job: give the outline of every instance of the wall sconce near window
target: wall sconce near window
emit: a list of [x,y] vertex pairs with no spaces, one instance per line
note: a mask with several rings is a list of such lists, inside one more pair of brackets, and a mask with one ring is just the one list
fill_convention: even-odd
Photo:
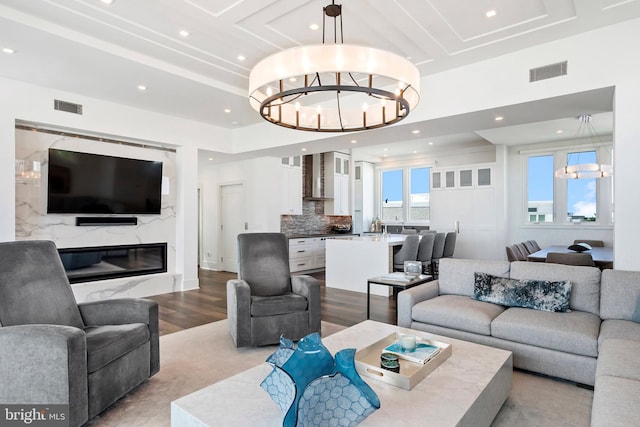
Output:
[[29,182],[39,181],[41,177],[41,165],[39,161],[23,160],[15,160],[15,177],[16,181],[24,183]]

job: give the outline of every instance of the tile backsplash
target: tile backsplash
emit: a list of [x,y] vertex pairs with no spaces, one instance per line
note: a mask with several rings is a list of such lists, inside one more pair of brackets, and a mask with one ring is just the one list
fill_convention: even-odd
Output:
[[306,234],[329,234],[334,233],[333,226],[339,226],[352,225],[352,216],[324,215],[324,201],[315,201],[303,200],[303,215],[281,215],[281,231],[287,235]]

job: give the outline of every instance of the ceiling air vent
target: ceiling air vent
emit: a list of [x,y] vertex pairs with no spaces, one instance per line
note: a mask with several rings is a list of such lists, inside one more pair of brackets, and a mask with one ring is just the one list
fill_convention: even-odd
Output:
[[529,70],[530,82],[533,82],[565,75],[567,74],[567,61],[557,63],[535,68]]
[[54,109],[66,112],[83,115],[82,114],[82,105],[68,102],[59,100],[54,100]]

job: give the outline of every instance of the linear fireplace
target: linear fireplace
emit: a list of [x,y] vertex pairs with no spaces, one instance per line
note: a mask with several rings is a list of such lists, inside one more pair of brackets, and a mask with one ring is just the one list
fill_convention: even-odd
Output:
[[94,247],[66,248],[58,249],[64,267],[70,283],[76,283],[159,273],[167,272],[167,243],[153,243],[148,244],[119,245]]

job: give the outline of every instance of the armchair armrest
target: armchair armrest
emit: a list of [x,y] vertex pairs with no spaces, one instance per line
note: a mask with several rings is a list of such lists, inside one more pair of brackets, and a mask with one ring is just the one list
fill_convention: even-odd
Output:
[[412,321],[412,309],[414,305],[420,302],[437,297],[439,294],[439,281],[435,280],[400,292],[397,297],[398,318],[397,321],[398,326],[410,328]]
[[297,294],[304,296],[308,302],[309,322],[310,330],[321,332],[321,326],[320,282],[312,276],[306,275],[291,276],[292,291]]
[[86,325],[91,326],[110,325],[136,323],[143,323],[149,326],[150,337],[150,346],[151,354],[150,377],[159,371],[159,326],[158,305],[155,301],[139,298],[123,298],[121,299],[111,299],[88,302],[78,304],[83,319]]
[[70,425],[82,425],[88,420],[86,341],[84,332],[80,329],[68,326],[34,324],[0,327],[0,398],[0,402],[7,404],[69,404]]
[[249,285],[246,281],[239,279],[232,279],[227,281],[227,315],[229,331],[237,347],[247,346],[251,345],[251,318],[250,314],[251,304],[251,294]]

